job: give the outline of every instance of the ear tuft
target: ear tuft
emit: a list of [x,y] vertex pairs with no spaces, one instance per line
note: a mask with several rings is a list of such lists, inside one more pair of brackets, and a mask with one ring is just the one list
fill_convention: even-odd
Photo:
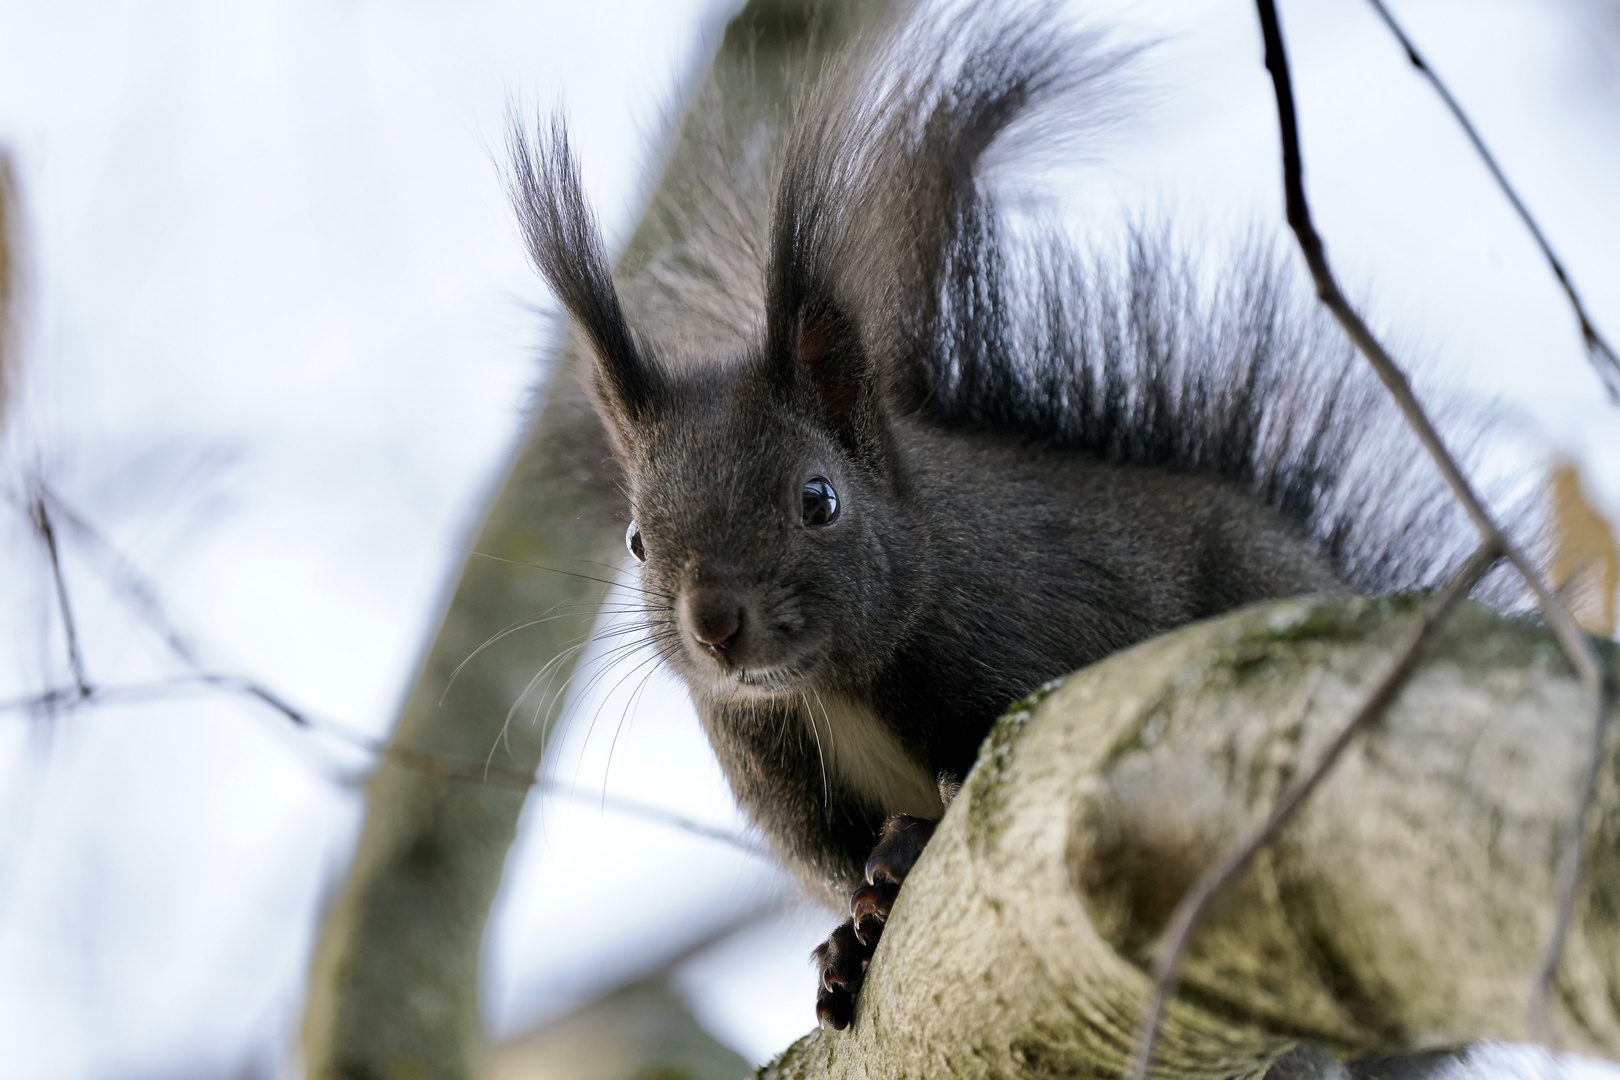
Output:
[[538,126],[531,141],[515,117],[509,119],[508,147],[511,164],[507,186],[535,267],[573,319],[596,356],[596,382],[604,403],[620,425],[645,417],[658,397],[661,380],[657,366],[641,352],[622,310],[596,220],[584,195],[578,165],[570,150],[562,116],[553,115],[548,130]]

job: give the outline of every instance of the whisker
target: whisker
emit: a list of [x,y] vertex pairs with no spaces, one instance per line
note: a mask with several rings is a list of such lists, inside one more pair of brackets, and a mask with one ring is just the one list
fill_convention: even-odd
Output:
[[[466,555],[503,563],[517,568],[542,570],[597,583],[613,588],[623,589],[656,598],[667,603],[673,602],[673,595],[647,586],[619,579],[605,578],[535,562],[528,562],[510,559],[474,550],[463,549]],[[586,564],[605,565],[591,560],[580,560]],[[609,567],[616,570],[621,568]]]
[[[600,679],[604,678],[613,665],[647,644],[644,639],[635,639],[630,641],[618,643],[594,659],[600,661],[600,665],[581,690],[581,697],[587,697]],[[538,723],[542,708],[548,713],[572,682],[577,670],[568,676],[552,695],[549,701],[537,706],[533,722]]]
[[[803,706],[805,718],[809,721],[816,744],[823,783],[824,799],[824,808],[830,808],[830,788],[822,744],[819,734],[819,728],[815,720],[814,714],[809,705],[809,702],[802,690],[799,694]],[[829,722],[829,740],[832,735],[830,721]]]
[[441,706],[450,687],[460,673],[472,660],[489,647],[514,633],[561,618],[588,616],[596,616],[603,613],[601,609],[556,613],[556,609],[571,601],[561,601],[539,617],[514,623],[491,636],[466,656],[453,670],[447,680],[439,701]]
[[[581,743],[580,754],[576,761],[575,773],[576,781],[583,766],[583,758],[602,710],[610,699],[627,680],[635,676],[650,660],[642,660],[625,672],[601,698],[593,714]],[[656,664],[658,658],[655,656],[649,659]],[[604,678],[607,672],[602,672]]]
[[[538,670],[512,704],[504,721],[496,743],[491,749],[485,767],[493,762],[493,756],[498,746],[505,742],[510,752],[509,737],[510,725],[522,703],[547,677],[554,677],[566,660],[601,638],[639,630],[639,624],[625,627],[611,627],[606,630],[588,632],[556,654]],[[548,714],[572,679],[572,671],[556,693],[550,695],[542,688],[530,725],[539,725],[541,714]],[[603,656],[611,660],[621,649],[641,643],[633,641],[614,646]],[[552,723],[548,722],[542,734],[542,755]]]
[[524,700],[535,688],[548,672],[554,670],[573,655],[581,651],[589,645],[592,638],[588,637],[568,645],[541,666],[512,704],[505,721],[509,723]]
[[648,670],[630,696],[623,711],[610,745],[607,761],[604,769],[602,795],[604,812],[606,797],[610,780],[611,766],[618,739],[638,704],[639,696],[644,690],[648,682],[659,668],[654,657],[655,662]]
[[639,586],[623,585],[618,581],[538,563],[511,559],[473,550],[462,549],[467,556],[480,558],[501,563],[518,568],[542,570],[597,583],[610,587],[625,587],[643,591]]
[[557,666],[571,655],[583,649],[589,643],[588,639],[568,646],[545,662],[530,680],[514,701],[504,719],[500,730],[486,757],[486,773],[492,765],[496,750],[504,743],[510,754],[509,729],[513,718],[523,701],[541,681],[549,670],[555,670]]

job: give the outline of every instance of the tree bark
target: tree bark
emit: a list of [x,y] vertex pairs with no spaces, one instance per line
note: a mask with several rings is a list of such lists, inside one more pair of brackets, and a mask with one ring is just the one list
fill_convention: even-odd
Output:
[[[1170,912],[1198,875],[1249,831],[1288,781],[1315,762],[1418,613],[1416,599],[1299,599],[1252,608],[1158,638],[1069,677],[1007,713],[984,746],[977,765],[900,894],[846,1032],[814,1032],[761,1072],[765,1078],[1120,1076],[1127,1068],[1151,985],[1147,969]],[[1152,1071],[1167,1078],[1256,1076],[1303,1038],[1345,1055],[1409,1053],[1484,1039],[1528,1039],[1527,999],[1553,916],[1560,833],[1574,808],[1591,736],[1583,688],[1543,626],[1465,604],[1426,649],[1413,678],[1195,932],[1160,1037]],[[1620,794],[1611,739],[1598,804],[1589,816],[1584,888],[1553,993],[1553,1024],[1565,1050],[1620,1057]],[[1615,678],[1617,649],[1601,643],[1609,679]]]
[[[580,385],[578,349],[570,342],[551,369],[542,404],[480,528],[393,734],[389,754],[369,781],[366,820],[349,878],[322,926],[310,979],[302,1037],[306,1073],[310,1078],[452,1078],[472,1075],[484,1041],[476,995],[482,933],[526,794],[525,781],[538,767],[557,701],[546,692],[565,683],[573,664],[564,658],[526,700],[551,707],[509,713],[541,666],[586,634],[623,553],[624,520],[607,442]],[[729,23],[710,72],[670,148],[662,181],[616,269],[627,274],[680,238],[684,193],[701,185],[716,131],[750,132],[759,118],[784,109],[808,72],[884,6],[879,0],[753,0]],[[505,629],[550,615],[580,615],[536,623],[487,647],[450,682],[457,667]]]

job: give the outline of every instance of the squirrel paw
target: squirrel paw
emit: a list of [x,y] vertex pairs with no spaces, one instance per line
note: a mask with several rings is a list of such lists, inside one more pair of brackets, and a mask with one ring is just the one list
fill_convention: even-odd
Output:
[[935,830],[936,822],[903,814],[895,814],[888,817],[882,828],[879,839],[864,867],[864,875],[868,883],[890,882],[897,886],[905,880]]
[[851,919],[839,926],[825,942],[814,950],[813,959],[818,968],[818,988],[816,1011],[818,1021],[823,1027],[839,1030],[847,1028],[853,1018],[855,994],[859,991],[874,947],[862,943],[855,933],[854,923]]
[[934,831],[935,822],[898,813],[886,819],[878,842],[865,867],[866,883],[855,890],[850,899],[850,916],[812,955],[818,969],[817,1021],[824,1027],[842,1031],[853,1019],[855,999],[863,982],[865,973],[901,885]]
[[899,885],[890,881],[881,881],[863,885],[852,894],[850,902],[850,917],[854,935],[866,947],[875,948],[895,898],[899,890]]
[[864,868],[866,883],[855,891],[851,898],[851,916],[857,938],[866,946],[875,947],[899,890],[935,829],[935,822],[902,814],[895,814],[886,819],[878,842]]

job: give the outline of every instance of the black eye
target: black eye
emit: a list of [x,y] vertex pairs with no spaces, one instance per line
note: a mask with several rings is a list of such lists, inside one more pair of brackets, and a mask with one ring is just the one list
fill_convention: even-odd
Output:
[[827,479],[817,476],[806,482],[801,493],[801,523],[808,527],[818,527],[830,525],[837,519],[839,512],[839,503],[837,494]]
[[627,528],[625,536],[625,542],[628,549],[638,562],[644,563],[646,559],[645,549],[637,522],[633,519]]

